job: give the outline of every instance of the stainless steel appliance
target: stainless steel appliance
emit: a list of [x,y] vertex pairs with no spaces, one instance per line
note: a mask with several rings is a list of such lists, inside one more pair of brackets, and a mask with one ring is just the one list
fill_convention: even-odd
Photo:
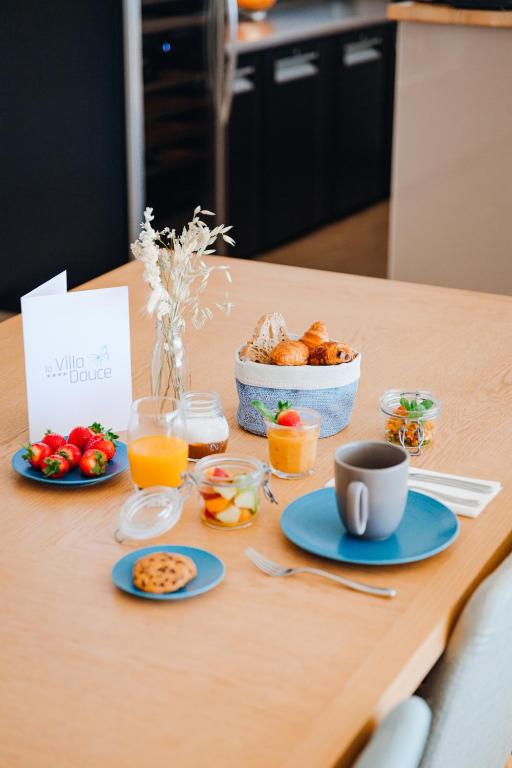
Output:
[[238,22],[237,0],[142,0],[142,43],[143,57],[146,187],[145,200],[158,213],[158,223],[179,226],[186,221],[197,204],[215,211],[221,221],[226,221],[225,133],[230,114],[236,67],[236,42]]

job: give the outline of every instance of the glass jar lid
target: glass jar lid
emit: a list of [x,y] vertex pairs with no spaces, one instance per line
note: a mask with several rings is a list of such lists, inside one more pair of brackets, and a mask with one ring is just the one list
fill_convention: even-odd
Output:
[[[410,390],[406,391],[397,389],[389,389],[384,392],[380,399],[381,411],[386,415],[392,417],[401,416],[406,419],[416,420],[421,418],[431,420],[439,417],[440,407],[440,400],[432,392],[425,390]],[[401,409],[398,413],[396,409]]]
[[114,537],[120,542],[126,539],[142,540],[158,536],[174,527],[180,518],[182,513],[184,498],[182,494],[175,488],[167,486],[154,486],[134,492],[126,501],[119,512],[118,527]]

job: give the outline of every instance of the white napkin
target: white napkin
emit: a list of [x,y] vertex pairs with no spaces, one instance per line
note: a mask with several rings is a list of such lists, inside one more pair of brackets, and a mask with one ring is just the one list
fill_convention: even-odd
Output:
[[[485,484],[491,487],[491,492],[483,493],[472,490],[468,490],[424,480],[421,475],[422,470],[415,470],[414,474],[409,474],[409,484],[419,491],[439,500],[456,514],[462,516],[474,518],[478,517],[481,513],[500,491],[502,487],[500,482],[471,477],[467,477],[428,470],[424,470],[425,474],[456,480],[467,481],[472,481]],[[468,506],[450,501],[442,496],[452,496],[464,499],[473,500],[478,503],[474,506]],[[326,482],[326,487],[334,487],[334,478]],[[437,497],[436,492],[442,495]]]

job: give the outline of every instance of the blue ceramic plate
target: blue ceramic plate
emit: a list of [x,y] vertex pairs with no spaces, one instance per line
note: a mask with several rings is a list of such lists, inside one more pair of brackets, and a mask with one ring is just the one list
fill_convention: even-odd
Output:
[[[198,548],[186,546],[158,545],[136,550],[126,555],[117,562],[112,571],[112,580],[118,588],[135,596],[152,600],[181,600],[202,594],[216,587],[224,578],[225,570],[223,562],[210,552]],[[132,584],[132,567],[139,558],[152,552],[163,552],[161,551],[177,553],[190,557],[195,563],[197,570],[197,576],[191,581],[176,592],[164,594],[153,594],[139,590]]]
[[348,534],[339,517],[333,488],[325,488],[302,496],[287,506],[281,517],[281,527],[286,536],[296,545],[309,552],[331,559],[361,565],[395,565],[409,563],[428,558],[447,548],[459,534],[459,523],[456,517],[446,506],[430,497],[413,491],[409,491],[406,511],[400,525],[393,535],[383,541],[373,541],[356,538]]
[[40,471],[33,468],[22,456],[25,451],[24,447],[20,449],[13,455],[11,463],[14,470],[24,477],[39,482],[68,487],[75,487],[91,485],[106,481],[117,475],[126,469],[128,465],[127,448],[125,443],[116,440],[116,452],[113,459],[108,464],[105,474],[92,478],[88,478],[83,475],[78,467],[73,468],[63,477],[58,479],[48,478],[43,475]]

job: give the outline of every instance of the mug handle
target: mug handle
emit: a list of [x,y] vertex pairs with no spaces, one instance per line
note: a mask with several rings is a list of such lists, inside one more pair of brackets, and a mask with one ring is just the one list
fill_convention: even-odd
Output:
[[353,481],[348,484],[346,495],[346,523],[348,532],[353,535],[361,536],[365,533],[368,521],[369,514],[368,493],[367,487],[363,482],[357,481]]

